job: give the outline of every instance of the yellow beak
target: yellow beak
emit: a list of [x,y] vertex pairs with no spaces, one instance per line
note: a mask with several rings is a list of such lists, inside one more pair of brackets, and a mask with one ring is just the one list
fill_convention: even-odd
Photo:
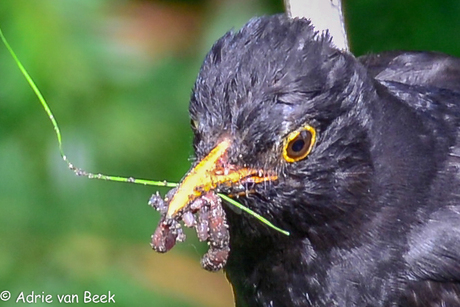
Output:
[[166,218],[172,218],[189,204],[200,197],[204,193],[208,192],[215,189],[220,185],[227,184],[230,186],[243,180],[252,183],[257,183],[276,180],[277,176],[271,173],[267,173],[260,169],[244,168],[239,168],[233,165],[225,163],[225,156],[231,143],[228,139],[225,139],[217,144],[215,148],[191,170],[189,172],[180,184],[176,192],[171,199]]

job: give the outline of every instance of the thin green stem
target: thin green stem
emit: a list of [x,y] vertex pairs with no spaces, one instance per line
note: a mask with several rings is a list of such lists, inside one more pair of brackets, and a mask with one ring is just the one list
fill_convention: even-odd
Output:
[[219,193],[218,194],[220,197],[228,202],[232,205],[240,209],[253,216],[260,221],[268,226],[285,235],[289,236],[290,234],[289,232],[278,227],[273,224],[265,218],[260,215],[259,214],[244,206],[238,202],[226,195]]
[[[73,165],[67,158],[64,152],[62,142],[62,138],[60,130],[56,120],[52,112],[43,96],[31,77],[26,70],[7,41],[1,29],[0,30],[0,37],[16,63],[18,67],[42,105],[52,124],[57,138],[60,154],[63,160],[76,175],[86,177],[90,179],[99,179],[103,180],[138,184],[163,187],[175,187],[179,184],[165,181],[155,181],[143,179],[138,179],[131,177],[123,177],[98,174],[87,172]],[[253,216],[263,223],[272,228],[286,235],[290,233],[275,226],[269,221],[253,211],[227,196],[219,193],[219,196],[231,204]]]
[[52,112],[43,96],[31,77],[7,41],[1,29],[0,30],[0,37],[16,63],[21,72],[37,97],[49,118],[53,126],[57,138],[60,155],[69,168],[71,170],[78,176],[86,177],[92,179],[99,179],[104,180],[139,184],[155,186],[174,187],[178,184],[165,181],[154,181],[142,179],[138,179],[131,177],[127,178],[123,177],[91,173],[74,166],[67,158],[63,149],[61,133],[57,122]]

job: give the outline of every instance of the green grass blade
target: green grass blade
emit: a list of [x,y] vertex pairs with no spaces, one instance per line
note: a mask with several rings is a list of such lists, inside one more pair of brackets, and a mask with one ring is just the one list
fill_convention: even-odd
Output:
[[53,126],[57,138],[60,155],[69,168],[71,170],[78,176],[83,176],[92,179],[99,179],[104,180],[139,184],[155,186],[174,187],[178,184],[164,181],[154,181],[142,179],[136,179],[132,177],[127,178],[123,177],[100,174],[94,174],[83,170],[73,165],[67,158],[63,149],[61,133],[57,122],[52,112],[43,96],[31,77],[7,41],[1,29],[0,30],[0,36],[4,44],[13,58],[18,67],[39,100],[50,120]]
[[[73,165],[67,158],[63,149],[61,132],[54,116],[45,99],[31,77],[26,70],[6,39],[1,29],[0,30],[0,36],[4,44],[13,58],[18,67],[42,105],[52,124],[57,138],[60,155],[69,168],[71,170],[78,176],[82,176],[91,179],[101,179],[101,180],[140,184],[145,185],[165,187],[175,187],[179,184],[165,181],[155,181],[143,179],[138,179],[131,177],[127,178],[125,177],[113,176],[101,174],[96,174],[85,171]],[[260,215],[227,196],[219,193],[218,195],[231,204],[251,215],[268,226],[288,236],[289,232],[279,228],[274,225],[269,221]]]
[[62,148],[61,134],[57,123],[53,115],[44,98],[32,79],[18,58],[6,39],[1,29],[0,30],[0,35],[3,42],[19,68],[21,72],[38,98],[48,116],[51,121],[55,131],[57,137],[60,153],[64,160],[66,160]]
[[269,221],[257,213],[246,207],[241,204],[228,196],[220,193],[217,193],[220,197],[236,207],[255,217],[257,219],[268,226],[281,233],[287,236],[291,235],[290,234],[289,232],[278,227],[274,225]]

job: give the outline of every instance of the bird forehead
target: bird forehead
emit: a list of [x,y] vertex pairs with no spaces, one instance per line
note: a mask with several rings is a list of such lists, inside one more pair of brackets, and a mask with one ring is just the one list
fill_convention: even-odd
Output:
[[[292,19],[279,15],[252,20],[237,33],[229,32],[217,41],[206,56],[198,77],[195,91],[213,89],[215,94],[225,96],[231,95],[244,96],[249,92],[256,94],[274,91],[292,91],[297,86],[302,85],[304,92],[309,87],[316,89],[321,82],[315,81],[326,77],[319,73],[324,63],[331,52],[331,45],[327,36],[319,36],[307,19]],[[310,82],[305,82],[305,77],[310,77]]]
[[231,136],[235,155],[255,156],[281,144],[288,133],[310,123],[309,119],[315,116],[315,104],[311,103],[312,99],[322,93],[327,77],[326,66],[332,50],[327,37],[319,37],[308,20],[290,19],[280,15],[252,20],[237,33],[229,32],[216,42],[206,57],[196,81],[190,105],[190,112],[192,120],[199,123],[200,142],[196,148],[198,153],[206,154],[223,134]]
[[[252,20],[237,33],[229,32],[216,42],[206,57],[196,81],[190,107],[192,118],[201,116],[213,120],[232,122],[235,126],[242,127],[244,121],[261,119],[274,110],[283,114],[293,111],[291,105],[298,104],[300,108],[309,107],[304,103],[311,97],[317,95],[322,91],[327,78],[327,70],[326,66],[332,50],[327,37],[318,36],[308,20],[286,18],[285,16],[273,16]],[[277,106],[278,102],[286,106]]]

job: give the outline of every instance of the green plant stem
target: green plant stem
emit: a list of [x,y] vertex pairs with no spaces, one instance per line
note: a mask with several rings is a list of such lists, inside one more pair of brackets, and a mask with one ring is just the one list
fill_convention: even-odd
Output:
[[[49,118],[53,126],[57,139],[60,154],[63,160],[76,175],[86,177],[90,179],[99,179],[103,180],[138,184],[163,187],[175,187],[179,184],[165,181],[155,181],[143,179],[138,179],[131,177],[123,177],[98,174],[87,172],[73,165],[67,158],[63,149],[61,132],[54,116],[46,101],[38,88],[20,61],[6,39],[1,29],[0,30],[0,36],[4,44],[13,58],[21,72],[37,97]],[[290,233],[277,227],[260,215],[227,196],[219,193],[219,196],[231,204],[251,215],[268,226],[286,235]]]

